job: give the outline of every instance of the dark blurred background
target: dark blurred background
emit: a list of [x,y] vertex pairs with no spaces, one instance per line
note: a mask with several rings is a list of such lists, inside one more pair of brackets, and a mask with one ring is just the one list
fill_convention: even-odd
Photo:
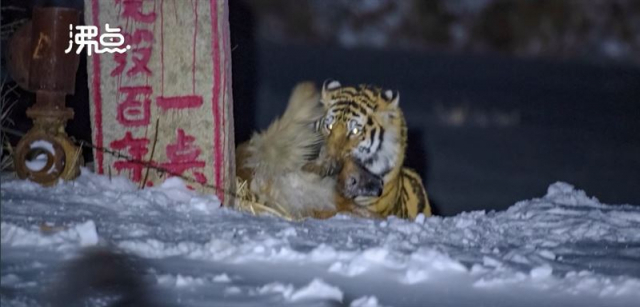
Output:
[[[519,200],[543,196],[549,183],[565,181],[606,203],[640,203],[640,1],[634,0],[324,0],[229,0],[233,74],[234,115],[237,143],[247,140],[253,131],[264,128],[284,110],[290,90],[300,80],[313,80],[319,83],[328,78],[338,79],[344,84],[371,83],[400,91],[402,106],[409,126],[409,145],[406,164],[421,173],[437,213],[447,215],[472,210],[502,210]],[[76,109],[76,117],[68,126],[69,133],[90,140],[85,58],[78,75],[77,95],[68,98],[68,104]],[[4,1],[2,5],[3,52],[11,22],[27,18],[34,3],[81,7],[84,1]],[[24,131],[31,127],[23,112],[34,100],[31,94],[17,90],[8,95],[20,100],[12,112],[15,128]],[[3,80],[12,81],[7,76],[3,57]],[[92,160],[88,151],[84,159]]]

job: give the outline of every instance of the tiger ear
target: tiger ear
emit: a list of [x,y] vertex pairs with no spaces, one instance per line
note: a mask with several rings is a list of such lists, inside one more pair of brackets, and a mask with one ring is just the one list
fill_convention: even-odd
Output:
[[321,94],[321,100],[323,104],[323,105],[327,106],[330,102],[329,95],[330,92],[335,90],[342,86],[341,85],[339,81],[331,79],[326,79],[323,83]]
[[399,103],[399,92],[397,91],[392,90],[388,89],[383,92],[383,95],[391,107],[396,108],[398,107]]

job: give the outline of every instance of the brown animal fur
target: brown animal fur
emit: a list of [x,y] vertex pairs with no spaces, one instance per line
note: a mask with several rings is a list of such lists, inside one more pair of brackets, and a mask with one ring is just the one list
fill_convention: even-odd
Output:
[[[319,102],[319,95],[313,83],[305,82],[299,84],[293,89],[286,111],[265,130],[255,134],[249,141],[239,145],[236,151],[236,175],[241,179],[248,182],[253,200],[270,206],[282,208],[296,220],[307,217],[328,218],[338,213],[345,213],[367,217],[375,217],[372,213],[354,204],[353,199],[343,197],[336,191],[336,178],[319,175],[306,170],[305,166],[317,155],[315,151],[323,137],[312,126],[322,115],[323,111]],[[347,160],[341,174],[346,177],[355,172],[367,172],[360,168],[350,167],[352,161]],[[358,178],[370,178],[371,174],[356,174]]]

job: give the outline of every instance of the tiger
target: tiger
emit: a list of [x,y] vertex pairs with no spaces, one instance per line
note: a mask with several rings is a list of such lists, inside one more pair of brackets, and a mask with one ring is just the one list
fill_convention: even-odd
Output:
[[236,183],[239,188],[235,204],[236,208],[254,213],[256,209],[273,213],[294,220],[309,218],[326,219],[341,213],[368,218],[376,217],[364,208],[354,205],[350,195],[375,196],[382,194],[383,184],[381,179],[363,168],[350,166],[354,159],[345,159],[343,167],[338,177],[348,178],[343,186],[336,186],[336,176],[322,176],[306,172],[303,168],[307,162],[316,159],[317,153],[321,148],[324,138],[312,125],[323,116],[324,110],[319,101],[320,93],[313,82],[301,82],[294,87],[284,113],[277,119],[273,120],[267,129],[257,132],[247,141],[236,147]]
[[[380,196],[354,196],[353,201],[359,206],[365,207],[370,211],[380,217],[395,216],[407,219],[414,219],[421,213],[425,216],[431,216],[431,206],[421,178],[414,170],[403,166],[407,144],[407,128],[405,118],[399,106],[399,92],[391,90],[387,90],[371,85],[363,84],[356,86],[342,86],[339,81],[329,80],[323,82],[320,99],[325,111],[323,116],[315,123],[315,129],[323,135],[325,140],[316,163],[307,165],[307,169],[327,175],[338,174],[344,160],[351,157],[367,171],[381,178],[383,182],[383,188]],[[349,177],[338,175],[338,186],[344,186]]]

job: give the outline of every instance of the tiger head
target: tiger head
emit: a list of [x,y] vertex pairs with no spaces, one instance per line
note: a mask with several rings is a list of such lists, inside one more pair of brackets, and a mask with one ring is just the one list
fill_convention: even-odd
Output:
[[399,107],[399,92],[388,90],[366,85],[353,86],[343,86],[337,81],[329,80],[324,82],[321,95],[321,101],[325,110],[324,116],[319,123],[318,128],[324,136],[328,158],[343,162],[346,157],[353,157],[372,174],[385,178],[398,172],[403,163],[406,140],[406,126],[403,115]]

